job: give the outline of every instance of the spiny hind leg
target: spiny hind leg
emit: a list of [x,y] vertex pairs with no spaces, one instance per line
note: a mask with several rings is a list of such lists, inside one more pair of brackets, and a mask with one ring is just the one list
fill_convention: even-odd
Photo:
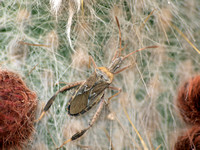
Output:
[[85,81],[79,81],[81,82],[77,82],[71,83],[63,87],[56,92],[49,100],[43,109],[40,116],[35,122],[39,122],[43,117],[45,114],[49,109],[53,103],[58,94],[61,92],[61,93],[77,87],[78,86],[79,86]]
[[89,123],[89,126],[86,128],[80,131],[75,134],[69,139],[63,143],[60,147],[56,148],[58,149],[62,148],[64,145],[71,141],[73,141],[79,138],[83,135],[84,135],[84,134],[87,130],[91,128],[98,118],[103,108],[105,102],[104,98],[104,94],[101,98],[99,106],[93,117]]

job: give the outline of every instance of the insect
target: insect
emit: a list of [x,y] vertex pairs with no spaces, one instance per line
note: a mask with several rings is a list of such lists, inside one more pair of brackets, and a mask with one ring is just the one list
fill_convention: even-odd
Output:
[[106,102],[104,98],[105,89],[110,89],[115,90],[118,92],[108,98],[107,103],[109,103],[112,98],[118,95],[121,91],[121,89],[116,87],[111,86],[111,84],[113,80],[115,75],[127,69],[131,66],[131,64],[119,69],[125,59],[131,55],[139,51],[141,51],[148,48],[156,48],[159,46],[150,46],[136,50],[124,56],[121,56],[121,52],[124,48],[121,47],[121,34],[119,22],[117,17],[115,17],[118,26],[119,32],[119,37],[120,47],[115,53],[112,59],[112,60],[111,64],[107,67],[97,67],[97,66],[91,56],[90,59],[94,67],[94,71],[91,76],[87,79],[83,81],[71,83],[63,87],[56,92],[49,100],[42,111],[41,115],[37,121],[41,120],[44,115],[49,109],[53,103],[55,99],[58,94],[69,90],[75,88],[76,88],[75,92],[72,95],[67,104],[67,110],[69,115],[72,116],[77,116],[81,114],[83,114],[88,111],[95,105],[99,103],[97,110],[94,115],[90,122],[88,127],[76,133],[68,140],[63,143],[59,148],[63,147],[65,144],[69,142],[77,139],[83,135],[88,129],[92,127],[95,122],[100,114],[101,111]]

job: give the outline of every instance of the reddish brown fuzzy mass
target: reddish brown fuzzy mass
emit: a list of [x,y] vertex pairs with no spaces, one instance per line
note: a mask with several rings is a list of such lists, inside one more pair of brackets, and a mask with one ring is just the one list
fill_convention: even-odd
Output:
[[178,94],[177,103],[177,105],[180,111],[180,113],[183,119],[186,123],[193,124],[199,124],[200,126],[200,76],[196,76],[189,81],[184,84],[184,85],[180,90]]
[[12,72],[0,70],[0,149],[21,149],[24,145],[30,138],[34,128],[33,124],[34,124],[36,108],[37,103],[36,98],[36,94],[28,89],[27,87],[21,78],[16,74]]
[[200,148],[200,127],[198,126],[194,126],[183,135],[179,137],[178,136],[177,142],[175,144],[174,150],[199,150]]

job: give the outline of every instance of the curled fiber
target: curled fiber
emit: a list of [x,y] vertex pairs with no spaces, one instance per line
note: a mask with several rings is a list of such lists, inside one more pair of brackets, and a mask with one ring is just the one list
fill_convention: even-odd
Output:
[[34,130],[34,126],[35,114],[37,105],[36,94],[30,90],[28,88],[20,77],[15,73],[8,71],[6,71],[0,70],[0,149],[22,149],[31,137],[32,134]]
[[183,119],[186,123],[194,125],[196,124],[200,125],[200,76],[196,76],[184,84],[183,88],[182,86],[178,94],[177,103],[177,105],[179,109],[181,115]]
[[174,150],[199,150],[200,148],[200,127],[198,126],[194,126],[185,133],[181,136],[179,136],[176,143],[175,144]]

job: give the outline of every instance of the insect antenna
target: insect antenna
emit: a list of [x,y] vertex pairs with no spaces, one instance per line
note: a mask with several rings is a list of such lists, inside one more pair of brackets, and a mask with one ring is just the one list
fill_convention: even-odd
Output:
[[148,46],[134,51],[130,53],[125,56],[124,56],[122,60],[126,59],[126,58],[135,53],[146,49],[153,48],[158,48],[160,46],[155,45],[153,46]]
[[120,48],[121,49],[122,40],[121,39],[121,34],[120,25],[117,17],[115,15],[115,17],[119,31],[119,36]]
[[[126,47],[126,46],[122,48],[121,46],[122,44],[121,35],[121,31],[119,21],[116,15],[115,18],[119,31],[119,41],[120,45],[119,50],[116,51],[113,58],[112,57],[112,62],[116,57],[120,57],[121,55],[121,51],[125,49]],[[123,60],[133,54],[139,51],[140,51],[150,48],[156,48],[159,46],[147,46],[149,47],[145,47],[132,52],[127,55],[123,57]],[[152,14],[154,11],[154,9],[151,13],[151,16]]]
[[[150,48],[156,48],[159,46],[154,45],[156,46],[150,46],[139,49],[130,53],[123,57],[122,57],[121,61],[122,61],[131,55],[139,51],[140,51]],[[116,72],[114,70],[114,74],[117,74],[127,69],[131,66],[133,66],[131,64],[127,66],[125,66],[125,67],[121,69]],[[114,65],[110,68],[114,68],[113,66],[115,65],[111,64]],[[115,70],[116,70],[117,69],[115,69]]]
[[119,50],[115,52],[113,59],[112,57],[112,62],[116,57],[120,57],[121,55],[121,51],[125,49],[125,47],[123,48],[120,46],[122,45],[121,34],[120,26],[118,18],[115,16],[115,18],[119,31],[119,41],[120,45]]

